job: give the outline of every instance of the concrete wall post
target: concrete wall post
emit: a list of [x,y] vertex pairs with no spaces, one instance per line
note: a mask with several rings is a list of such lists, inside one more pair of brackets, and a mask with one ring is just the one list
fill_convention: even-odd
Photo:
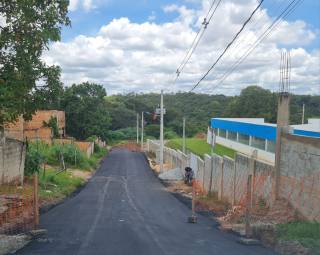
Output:
[[221,174],[219,186],[219,200],[222,200],[223,198],[224,181],[223,179],[224,177],[224,162],[223,158],[221,159],[220,170]]

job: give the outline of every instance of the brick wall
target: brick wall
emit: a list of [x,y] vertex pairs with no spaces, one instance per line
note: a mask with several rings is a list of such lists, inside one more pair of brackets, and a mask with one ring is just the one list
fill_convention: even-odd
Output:
[[75,145],[89,157],[93,154],[94,150],[94,144],[95,143],[91,142],[75,141]]
[[24,167],[26,151],[26,147],[24,143],[20,141],[9,138],[5,138],[0,135],[0,184],[14,183],[21,184],[23,181],[24,171]]
[[9,124],[5,126],[5,133],[6,137],[8,137],[22,141],[26,138],[30,139],[30,140],[39,138],[46,141],[50,140],[52,136],[51,128],[43,127],[44,122],[48,122],[51,117],[56,117],[58,122],[58,126],[60,135],[64,135],[65,125],[65,111],[49,110],[47,111],[37,111],[32,117],[32,121],[24,121],[22,117],[19,117],[15,123]]
[[5,136],[9,138],[20,140],[22,141],[24,138],[24,121],[22,117],[19,117],[17,121],[16,122],[5,125]]
[[24,127],[27,130],[39,129],[40,128],[43,126],[43,122],[47,122],[49,121],[51,117],[56,117],[58,122],[58,128],[61,129],[65,127],[65,115],[64,111],[50,110],[46,111],[38,111],[32,116],[32,120],[30,121],[25,122]]

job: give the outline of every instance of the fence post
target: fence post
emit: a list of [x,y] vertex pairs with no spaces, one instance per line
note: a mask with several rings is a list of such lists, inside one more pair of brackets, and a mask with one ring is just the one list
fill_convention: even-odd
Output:
[[236,202],[236,181],[237,175],[236,170],[237,172],[236,165],[236,160],[237,154],[234,160],[234,166],[233,181],[233,187],[232,202],[232,206],[235,206]]
[[246,199],[246,203],[245,220],[245,234],[247,238],[251,237],[252,233],[251,232],[250,224],[251,208],[251,203],[252,189],[251,191],[252,185],[252,176],[250,173],[248,176],[247,184]]
[[33,198],[34,204],[33,202],[34,218],[34,227],[36,228],[39,224],[39,205],[38,188],[38,173],[36,173],[34,174],[33,183]]
[[255,182],[256,170],[256,166],[257,150],[254,150],[249,160],[249,172],[251,175],[251,197],[250,204],[251,202],[251,207],[253,207],[255,200],[254,202],[255,196],[254,198],[255,190]]
[[210,179],[208,191],[208,194],[211,194],[212,192],[212,186],[213,170],[214,160],[212,155],[211,153],[210,159],[211,163],[210,172]]
[[219,195],[219,200],[222,200],[223,198],[223,190],[224,186],[223,188],[224,178],[224,160],[222,157],[221,161],[221,165],[220,163],[221,170],[220,168],[221,172],[220,184]]

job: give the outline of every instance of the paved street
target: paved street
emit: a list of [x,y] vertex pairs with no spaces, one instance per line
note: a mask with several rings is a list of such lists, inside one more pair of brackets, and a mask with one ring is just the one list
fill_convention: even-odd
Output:
[[149,168],[143,154],[122,149],[114,149],[104,161],[100,169],[81,192],[75,196],[41,216],[41,227],[48,230],[49,242],[33,242],[17,254],[37,254],[46,255],[61,254],[71,255],[75,254],[82,255],[86,254],[95,255],[135,255],[167,255],[208,254],[231,255],[235,254],[252,255],[265,255],[274,253],[261,247],[250,247],[241,245],[236,242],[237,237],[231,234],[223,233],[217,229],[216,224],[213,220],[199,216],[199,224],[189,224],[185,222],[190,213],[189,209],[169,193],[165,189]]

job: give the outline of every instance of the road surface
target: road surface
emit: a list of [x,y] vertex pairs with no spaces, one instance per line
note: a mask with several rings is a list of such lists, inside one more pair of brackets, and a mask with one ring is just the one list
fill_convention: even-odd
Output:
[[236,242],[237,236],[225,233],[218,230],[214,221],[205,217],[199,216],[197,224],[189,224],[185,222],[191,211],[167,191],[154,175],[147,164],[146,160],[142,153],[129,151],[124,149],[113,149],[103,163],[99,170],[79,194],[41,216],[41,227],[48,230],[48,240],[44,242],[35,241],[16,254],[23,254],[34,255],[38,254],[45,255],[61,254],[72,255],[154,255],[200,255],[204,254],[231,255],[236,254],[251,255],[265,255],[274,254],[273,252],[261,247],[244,246]]

